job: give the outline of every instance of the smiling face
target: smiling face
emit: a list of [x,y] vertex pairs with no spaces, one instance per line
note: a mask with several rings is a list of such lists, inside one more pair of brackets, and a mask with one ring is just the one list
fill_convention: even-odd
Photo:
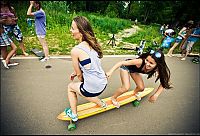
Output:
[[155,60],[150,56],[148,56],[145,60],[145,66],[146,70],[151,70],[155,68],[157,64]]
[[82,35],[79,31],[79,30],[75,21],[72,21],[71,27],[70,31],[74,39],[77,40],[81,42],[82,40]]

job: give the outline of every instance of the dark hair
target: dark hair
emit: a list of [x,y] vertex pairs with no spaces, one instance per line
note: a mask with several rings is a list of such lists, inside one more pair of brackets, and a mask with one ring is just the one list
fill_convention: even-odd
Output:
[[39,5],[39,9],[43,8],[42,7],[41,2],[39,1],[34,1],[35,3]]
[[11,2],[6,1],[1,1],[0,3],[2,8],[3,7],[8,7],[11,12],[12,10],[10,3]]
[[165,61],[165,57],[163,53],[159,48],[158,50],[153,53],[150,52],[150,51],[146,53],[143,53],[139,58],[145,59],[149,56],[150,56],[154,59],[157,64],[155,68],[151,71],[147,73],[148,75],[147,79],[151,78],[155,73],[157,68],[158,70],[158,76],[156,80],[155,81],[156,83],[159,78],[160,80],[160,82],[162,86],[166,89],[169,89],[173,87],[170,87],[169,80],[170,82],[170,74],[171,74],[169,69]]
[[99,58],[102,58],[103,57],[103,53],[101,49],[101,47],[97,41],[97,39],[95,37],[94,33],[90,24],[87,18],[82,16],[78,16],[73,19],[75,21],[80,33],[83,35],[83,39],[82,40],[87,42],[98,54]]

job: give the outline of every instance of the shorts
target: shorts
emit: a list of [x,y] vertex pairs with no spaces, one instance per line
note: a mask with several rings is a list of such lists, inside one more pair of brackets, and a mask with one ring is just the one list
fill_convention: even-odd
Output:
[[195,43],[192,41],[187,41],[183,44],[182,49],[183,50],[185,50],[190,52],[192,50],[192,46],[188,46],[191,45],[193,45]]
[[105,87],[101,92],[97,93],[91,93],[87,91],[83,88],[83,84],[84,84],[83,82],[80,86],[80,91],[83,96],[88,97],[94,97],[100,95],[105,89],[107,85]]
[[45,38],[45,35],[37,35],[38,38]]
[[123,65],[120,67],[120,68],[124,70],[126,70],[130,73],[133,73],[128,69],[129,68]]
[[183,38],[179,36],[175,39],[176,44],[177,43],[180,43],[181,42]]
[[1,48],[3,46],[10,46],[12,42],[12,41],[9,37],[4,31],[0,36],[0,44]]
[[12,34],[10,35],[14,34],[14,36],[15,36],[17,41],[20,42],[23,40],[23,36],[21,31],[18,25],[17,24],[15,25],[5,25],[3,26],[5,31],[7,35],[8,35]]

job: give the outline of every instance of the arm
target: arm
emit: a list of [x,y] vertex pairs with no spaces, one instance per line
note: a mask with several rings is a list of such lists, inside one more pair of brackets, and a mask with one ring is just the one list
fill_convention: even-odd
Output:
[[200,35],[195,34],[191,34],[191,36],[195,37],[200,38]]
[[156,92],[151,96],[150,95],[149,101],[151,102],[155,102],[161,93],[162,93],[164,89],[162,85],[160,84]]
[[71,51],[71,56],[74,70],[73,74],[72,72],[70,79],[71,78],[72,81],[76,75],[80,81],[84,81],[83,80],[82,72],[79,66],[79,60],[78,62],[79,58],[78,55],[80,54],[78,50],[75,48],[74,47]]
[[133,65],[141,65],[142,61],[142,59],[132,59],[134,60],[121,61],[117,63],[107,72],[106,71],[107,78],[109,78],[115,70],[122,66],[122,65],[126,66]]
[[27,15],[32,16],[34,16],[33,12],[32,14],[32,9],[34,2],[35,1],[30,1],[30,5],[27,12]]
[[185,38],[184,34],[183,36],[182,33],[184,31],[186,31],[186,27],[183,27],[178,34],[180,36],[183,38]]

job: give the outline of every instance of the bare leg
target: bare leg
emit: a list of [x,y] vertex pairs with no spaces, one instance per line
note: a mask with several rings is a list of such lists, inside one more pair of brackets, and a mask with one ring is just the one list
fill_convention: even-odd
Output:
[[45,58],[48,58],[49,56],[49,51],[46,40],[44,39],[46,38],[38,38],[43,48],[44,54],[45,54]]
[[185,60],[189,53],[194,43],[195,42],[189,42],[187,45],[186,49],[186,53],[185,54],[181,60]]
[[1,55],[4,61],[5,59],[6,61],[7,53],[8,55],[7,50],[7,46],[2,46],[1,49]]
[[174,44],[170,49],[167,54],[168,56],[172,56],[173,51],[177,46],[179,43],[175,42]]
[[26,51],[23,41],[20,41],[19,44],[22,51],[25,56],[27,56],[30,54],[26,53],[25,49]]
[[78,102],[77,96],[78,94],[87,100],[91,102],[93,102],[100,106],[102,106],[102,104],[101,100],[97,97],[86,97],[81,94],[80,89],[80,84],[81,86],[82,82],[71,82],[68,86],[68,97],[71,109],[74,114],[77,114],[77,100]]
[[128,71],[126,70],[120,69],[120,75],[122,84],[120,88],[117,89],[111,98],[116,101],[117,97],[126,92],[130,89],[130,75]]
[[11,49],[12,47],[11,51],[7,54],[7,56],[5,60],[7,64],[10,62],[10,59],[16,51],[17,50],[17,46],[12,42],[11,43]]
[[144,90],[144,83],[142,79],[142,76],[138,73],[131,73],[131,76],[134,81],[136,85],[136,87],[134,93],[134,94],[138,94],[136,93],[140,92]]

